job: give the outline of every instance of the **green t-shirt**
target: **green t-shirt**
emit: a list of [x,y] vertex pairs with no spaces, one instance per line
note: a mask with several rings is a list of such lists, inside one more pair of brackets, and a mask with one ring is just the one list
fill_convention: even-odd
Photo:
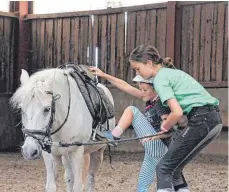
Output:
[[163,105],[167,106],[167,100],[172,98],[176,98],[182,108],[184,113],[188,114],[192,109],[194,107],[208,105],[215,105],[213,106],[219,105],[219,101],[215,98],[210,95],[200,83],[199,83],[192,77],[186,73],[180,70],[176,69],[165,68],[161,68],[158,73],[155,77],[153,82],[155,89],[159,96]]

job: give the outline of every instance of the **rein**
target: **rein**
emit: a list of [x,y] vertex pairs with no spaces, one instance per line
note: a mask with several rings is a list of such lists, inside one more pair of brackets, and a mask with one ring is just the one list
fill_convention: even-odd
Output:
[[136,140],[142,140],[140,139],[150,138],[150,140],[162,139],[167,138],[172,136],[172,132],[167,132],[169,133],[158,133],[153,135],[143,136],[139,137],[129,138],[114,140],[105,141],[87,142],[75,142],[71,143],[53,142],[47,142],[46,144],[51,146],[62,147],[79,146],[88,146],[95,145],[108,144],[128,142]]

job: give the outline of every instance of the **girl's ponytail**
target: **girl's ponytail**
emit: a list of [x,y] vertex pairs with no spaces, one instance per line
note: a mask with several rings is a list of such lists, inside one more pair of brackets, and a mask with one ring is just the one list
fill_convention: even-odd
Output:
[[176,69],[173,63],[173,61],[170,57],[166,57],[165,59],[164,57],[162,64],[167,68],[169,68]]

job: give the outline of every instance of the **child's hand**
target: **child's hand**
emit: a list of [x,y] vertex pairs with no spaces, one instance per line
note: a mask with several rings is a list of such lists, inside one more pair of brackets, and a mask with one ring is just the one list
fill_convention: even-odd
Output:
[[168,132],[170,130],[169,126],[168,128],[165,122],[166,121],[163,121],[160,128],[162,133]]
[[91,72],[93,73],[91,74],[98,75],[100,77],[104,77],[105,73],[100,70],[99,68],[95,67],[90,67],[87,69]]
[[186,127],[188,123],[187,115],[186,117],[184,114],[178,122],[178,126],[182,127]]

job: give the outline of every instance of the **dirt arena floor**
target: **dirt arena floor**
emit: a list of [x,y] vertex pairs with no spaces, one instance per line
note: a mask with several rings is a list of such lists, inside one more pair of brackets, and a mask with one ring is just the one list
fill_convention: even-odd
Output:
[[[44,167],[43,160],[33,161],[25,161],[22,157],[20,153],[0,153],[0,192],[44,192],[45,180],[46,175]],[[108,157],[105,153],[105,159],[98,173],[95,192],[120,192],[118,191],[132,192],[136,191],[137,178],[143,156],[143,153],[122,153],[112,152],[113,160],[113,164],[116,170],[111,170]],[[188,165],[184,171],[188,182],[190,185],[191,192],[228,192],[228,169],[227,165],[228,161],[228,157],[199,155],[192,163]],[[63,167],[58,167],[59,172],[57,188],[58,188],[57,192],[62,192],[66,191],[63,176]],[[155,191],[155,184],[150,191]]]

